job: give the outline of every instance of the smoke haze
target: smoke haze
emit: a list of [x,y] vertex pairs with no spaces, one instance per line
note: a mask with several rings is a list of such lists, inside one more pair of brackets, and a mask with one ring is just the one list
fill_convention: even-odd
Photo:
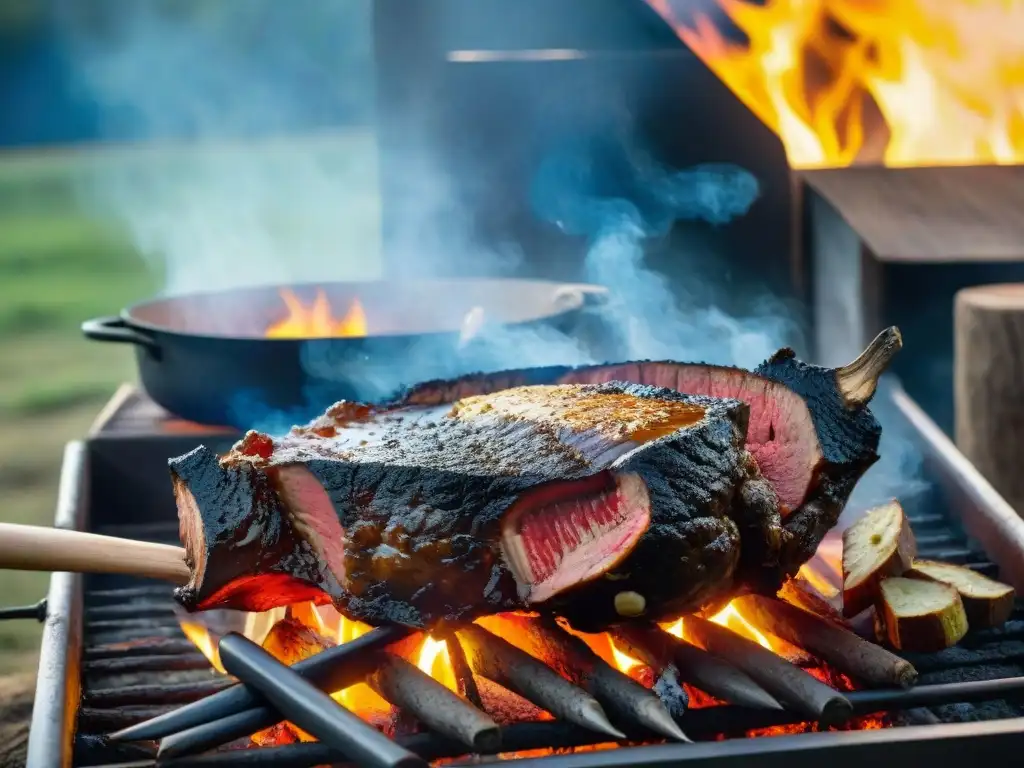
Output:
[[[380,275],[379,211],[375,191],[375,147],[368,133],[341,146],[330,135],[296,142],[274,139],[300,125],[329,125],[334,121],[295,79],[282,76],[273,56],[303,57],[302,38],[282,20],[264,20],[257,55],[243,55],[225,46],[218,34],[160,12],[165,3],[120,3],[113,26],[99,33],[67,17],[67,49],[81,74],[83,91],[101,107],[112,137],[128,135],[141,140],[186,136],[190,146],[153,156],[142,150],[83,179],[82,192],[99,213],[115,216],[127,227],[138,249],[162,277],[165,294],[288,282],[373,279]],[[720,227],[745,214],[759,196],[758,181],[742,168],[718,164],[679,170],[662,168],[635,147],[623,147],[629,195],[608,194],[593,161],[593,147],[583,142],[553,150],[535,173],[529,202],[537,217],[589,242],[584,263],[587,280],[612,288],[610,301],[599,310],[614,333],[619,358],[684,360],[753,367],[781,346],[798,345],[797,326],[781,302],[769,295],[750,295],[744,315],[729,315],[708,300],[717,286],[694,283],[681,292],[645,266],[644,243],[667,232],[677,220],[698,220]],[[446,178],[430,157],[409,158],[409,185],[424,201],[423,215],[408,232],[397,233],[404,273],[427,277],[455,263],[474,262],[476,274],[508,275],[520,264],[514,248],[498,251],[470,246],[466,212],[453,207]],[[511,367],[596,363],[605,358],[573,337],[556,331],[498,328],[454,356],[423,340],[403,350],[406,364],[422,380]],[[313,381],[307,394],[312,411],[324,409],[332,381],[358,380],[360,399],[380,399],[407,385],[385,361],[338,361],[324,345],[308,345],[303,362]],[[886,428],[881,461],[858,486],[851,510],[921,489],[918,455],[906,437]],[[277,432],[309,415],[270,411],[255,398],[241,392],[236,409],[253,426]],[[344,82],[371,82],[370,60],[364,51],[331,77]],[[339,31],[355,17],[333,19]],[[678,259],[700,259],[702,254],[682,252]],[[366,2],[346,4],[367,13]]]

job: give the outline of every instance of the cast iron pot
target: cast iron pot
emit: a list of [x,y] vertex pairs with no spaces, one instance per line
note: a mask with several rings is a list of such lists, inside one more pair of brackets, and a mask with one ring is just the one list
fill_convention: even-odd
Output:
[[339,399],[372,400],[422,380],[462,373],[486,363],[487,339],[529,339],[532,328],[541,333],[550,328],[574,335],[590,308],[602,302],[606,290],[598,286],[515,279],[454,279],[284,285],[310,307],[319,288],[328,297],[334,316],[340,318],[357,297],[368,321],[367,336],[334,338],[265,338],[266,328],[288,314],[278,285],[183,295],[135,304],[116,316],[93,319],[82,324],[83,333],[92,340],[134,344],[141,384],[150,397],[171,413],[194,422],[245,429],[257,425],[271,412],[301,424]]

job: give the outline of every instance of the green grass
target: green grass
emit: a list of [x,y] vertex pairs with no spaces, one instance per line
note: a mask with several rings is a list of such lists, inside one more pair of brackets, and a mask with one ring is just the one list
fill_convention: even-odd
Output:
[[[98,217],[95,210],[82,202],[82,179],[109,172],[143,169],[149,172],[188,174],[191,168],[209,168],[211,156],[228,163],[239,153],[261,151],[273,163],[316,154],[319,165],[352,178],[353,199],[339,201],[339,210],[355,213],[356,223],[340,248],[374,252],[379,219],[372,189],[372,136],[366,132],[293,141],[264,142],[255,146],[133,148],[0,154],[0,495],[0,521],[51,525],[63,446],[66,442],[83,436],[99,409],[121,382],[135,380],[133,354],[126,347],[86,342],[78,329],[84,319],[117,313],[123,306],[148,297],[159,288],[160,277],[148,269],[124,227],[115,219]],[[37,648],[40,629],[32,621],[0,622],[0,673],[15,668]],[[49,574],[0,571],[0,606],[32,603],[45,595]],[[284,233],[309,225],[300,201],[288,199],[276,213]],[[367,277],[375,274],[375,258],[361,258],[359,267]]]

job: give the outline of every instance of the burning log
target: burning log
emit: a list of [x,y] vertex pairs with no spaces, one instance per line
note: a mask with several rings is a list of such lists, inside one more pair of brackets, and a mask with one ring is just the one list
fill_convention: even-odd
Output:
[[695,616],[684,618],[684,632],[707,651],[724,659],[744,671],[783,705],[811,717],[824,724],[839,724],[852,716],[852,706],[846,697],[819,681],[811,675],[755,642],[750,641],[719,625]]
[[396,743],[349,711],[255,644],[238,634],[232,633],[223,638],[219,645],[220,658],[228,671],[258,690],[289,720],[316,737],[321,743],[337,749],[360,764],[380,768],[426,768],[426,762]]
[[658,672],[673,662],[679,670],[682,680],[690,683],[711,696],[730,703],[760,709],[781,709],[778,702],[745,673],[714,655],[656,627],[645,627],[629,625],[617,628],[614,633],[615,640],[632,656]]
[[479,690],[474,677],[473,672],[468,663],[465,652],[459,637],[456,633],[452,632],[446,639],[446,645],[450,662],[456,679],[460,694],[479,710],[484,711],[484,707]]
[[[412,630],[398,626],[388,626],[375,629],[360,637],[295,664],[292,670],[321,690],[336,691],[361,681],[368,672],[367,663],[372,663],[372,651],[381,649],[405,638]],[[126,741],[153,740],[250,710],[262,708],[266,716],[274,717],[271,709],[265,707],[266,700],[259,692],[245,685],[237,684],[226,690],[163,716],[113,734],[112,739]],[[275,720],[262,727],[274,725]]]
[[852,626],[843,614],[810,584],[799,576],[787,581],[777,594],[778,598],[788,603],[825,619],[852,631]]
[[761,596],[750,595],[737,599],[736,604],[742,613],[762,628],[786,641],[805,648],[838,670],[867,685],[882,687],[889,686],[910,687],[916,682],[917,672],[911,663],[827,620],[786,603]]
[[611,714],[624,722],[639,726],[668,738],[685,742],[691,741],[679,727],[657,695],[607,663],[591,650],[584,641],[566,631],[553,622],[531,621],[530,626],[537,640],[544,646],[545,656],[558,660],[566,677],[590,693]]
[[500,732],[498,726],[482,712],[464,701],[443,685],[403,658],[389,653],[379,655],[377,668],[367,678],[366,683],[383,698],[403,711],[413,715],[432,730],[466,745],[476,752],[496,751],[500,743]]
[[458,636],[466,651],[467,661],[475,673],[498,684],[540,706],[557,717],[618,739],[627,738],[609,722],[599,702],[585,691],[569,682],[532,656],[478,625],[467,625],[458,630]]

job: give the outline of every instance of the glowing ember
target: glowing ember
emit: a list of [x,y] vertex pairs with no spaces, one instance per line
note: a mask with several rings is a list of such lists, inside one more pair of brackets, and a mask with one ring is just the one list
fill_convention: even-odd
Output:
[[323,289],[318,289],[312,305],[308,307],[290,289],[280,289],[280,295],[288,310],[287,316],[281,320],[270,325],[265,332],[266,338],[318,338],[341,337],[361,337],[367,335],[367,323],[364,310],[358,299],[354,299],[344,317],[339,320],[334,317],[330,303]]
[[883,157],[859,158],[892,166],[960,164],[1014,164],[1024,162],[1024,44],[1018,30],[1024,29],[1024,3],[1007,0],[758,0],[718,0],[718,4],[750,42],[744,45],[727,40],[706,16],[684,16],[693,6],[688,0],[648,0],[687,44],[755,114],[781,137],[792,165],[799,167],[847,166],[858,159],[876,136],[868,118],[876,109],[889,130]]
[[[349,642],[370,631],[370,626],[343,617],[331,606],[316,606],[311,603],[299,603],[280,609],[246,616],[244,634],[284,663],[293,664],[331,645]],[[459,692],[446,641],[420,633],[391,646],[390,652],[400,654],[451,690]],[[477,623],[556,669],[563,662],[549,655],[551,651],[538,634],[530,629],[533,619],[527,614],[506,613],[480,618]],[[807,655],[773,635],[763,632],[743,615],[733,601],[710,619],[792,661],[797,657],[808,660]],[[331,694],[337,701],[378,728],[394,722],[392,707],[365,684],[361,683]],[[562,623],[566,629],[582,639],[600,657],[634,679],[650,686],[650,672],[643,663],[617,648],[607,633],[589,634],[579,632]],[[218,671],[224,672],[217,654],[217,638],[204,627],[201,616],[192,615],[181,622],[182,630]],[[291,723],[285,723],[253,735],[253,742],[263,745],[279,745],[312,738]],[[838,572],[838,550],[827,542],[811,562],[833,580]],[[854,688],[849,680],[827,667],[807,670],[840,691]],[[686,640],[686,618],[660,625],[665,631]],[[691,706],[713,706],[720,702],[691,688]],[[803,725],[764,729],[750,735],[773,735],[799,732]],[[859,727],[885,727],[883,721],[865,719]],[[501,690],[493,682],[487,689]]]

